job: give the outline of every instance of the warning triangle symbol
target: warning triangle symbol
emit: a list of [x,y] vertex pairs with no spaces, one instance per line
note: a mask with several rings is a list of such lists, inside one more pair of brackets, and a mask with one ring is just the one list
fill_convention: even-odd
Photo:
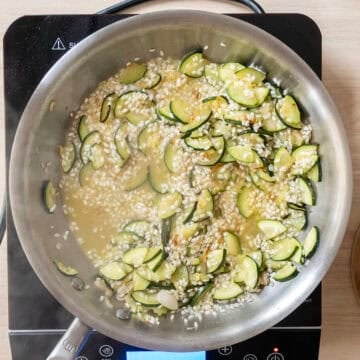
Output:
[[63,51],[67,49],[66,48],[64,44],[60,38],[58,37],[55,41],[52,47],[52,50],[59,50]]

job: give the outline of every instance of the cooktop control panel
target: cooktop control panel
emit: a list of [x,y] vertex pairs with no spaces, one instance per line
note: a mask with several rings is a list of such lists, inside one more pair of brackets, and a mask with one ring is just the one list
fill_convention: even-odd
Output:
[[[94,332],[90,334],[78,352],[74,359],[77,360],[317,360],[319,352],[320,332],[320,328],[288,328],[286,329],[271,329],[253,338],[238,344],[225,346],[214,350],[205,352],[201,351],[197,352],[181,353],[151,351],[135,348],[108,338],[101,334]],[[32,359],[45,359],[53,347],[59,339],[61,335],[53,334],[36,334],[30,335],[21,334],[11,337],[12,352],[14,360],[24,360],[23,354],[43,354],[45,357],[32,357]]]
[[174,360],[252,360],[304,360],[317,359],[320,336],[320,330],[301,330],[271,330],[247,341],[238,344],[226,346],[207,352],[179,353],[156,352],[140,350],[120,343],[110,341],[107,337],[107,343],[103,343],[104,337],[99,334],[92,334],[89,340],[85,345],[76,359],[79,360]]

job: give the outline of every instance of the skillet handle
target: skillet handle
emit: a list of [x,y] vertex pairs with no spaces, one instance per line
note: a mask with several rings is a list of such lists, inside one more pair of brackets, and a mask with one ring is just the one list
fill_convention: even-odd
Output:
[[51,353],[47,358],[47,360],[71,360],[75,359],[76,355],[79,350],[81,345],[91,329],[77,318],[75,318],[68,329],[59,341]]

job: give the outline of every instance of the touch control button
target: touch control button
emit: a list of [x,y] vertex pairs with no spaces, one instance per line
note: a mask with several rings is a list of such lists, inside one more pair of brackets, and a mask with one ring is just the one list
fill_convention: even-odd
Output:
[[109,345],[102,345],[99,349],[99,354],[104,357],[111,357],[113,355],[114,351],[113,347]]
[[280,353],[277,352],[269,354],[266,360],[285,360],[284,356]]
[[89,359],[85,356],[79,356],[74,359],[76,360],[87,360]]
[[244,360],[257,360],[257,356],[253,354],[248,354],[244,356],[243,359]]
[[223,347],[218,349],[218,353],[223,356],[227,356],[231,354],[232,352],[232,347],[230,346],[225,346]]

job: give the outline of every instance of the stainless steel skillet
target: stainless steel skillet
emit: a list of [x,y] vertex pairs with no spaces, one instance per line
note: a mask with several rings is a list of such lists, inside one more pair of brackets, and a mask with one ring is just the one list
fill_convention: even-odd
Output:
[[[249,24],[226,16],[196,11],[169,11],[137,16],[108,26],[90,36],[67,54],[53,67],[38,86],[25,109],[16,135],[11,157],[9,182],[11,207],[17,231],[26,255],[37,274],[56,299],[67,309],[89,326],[117,340],[141,347],[171,351],[191,351],[201,349],[211,349],[244,340],[272,326],[300,305],[322,279],[335,256],[346,227],[351,201],[352,179],[349,151],[341,120],[335,107],[323,86],[316,76],[302,60],[283,44],[268,34]],[[191,332],[185,330],[181,319],[177,318],[172,322],[164,320],[158,327],[149,327],[134,320],[121,321],[114,316],[114,312],[100,305],[98,299],[101,294],[94,286],[83,292],[76,292],[67,279],[57,272],[52,263],[52,259],[61,257],[64,263],[76,265],[86,283],[92,284],[96,271],[80,249],[74,238],[68,240],[59,254],[54,242],[50,241],[52,235],[51,224],[62,233],[67,229],[66,219],[60,211],[50,217],[43,209],[40,199],[40,185],[45,178],[37,169],[44,157],[52,162],[50,177],[59,177],[55,148],[63,139],[68,109],[76,109],[86,95],[102,80],[116,71],[119,66],[138,56],[145,60],[151,56],[147,49],[153,48],[164,51],[167,56],[179,57],[191,48],[208,45],[207,57],[219,62],[235,60],[260,66],[279,82],[283,88],[288,88],[300,101],[314,128],[315,140],[321,144],[324,180],[319,187],[319,201],[309,219],[320,227],[322,238],[319,249],[312,261],[294,281],[266,289],[251,303],[245,304],[243,308],[219,315],[216,319],[206,316],[197,331]],[[55,110],[49,113],[49,104],[54,98],[56,102]],[[74,327],[79,329],[80,322],[75,322]]]

